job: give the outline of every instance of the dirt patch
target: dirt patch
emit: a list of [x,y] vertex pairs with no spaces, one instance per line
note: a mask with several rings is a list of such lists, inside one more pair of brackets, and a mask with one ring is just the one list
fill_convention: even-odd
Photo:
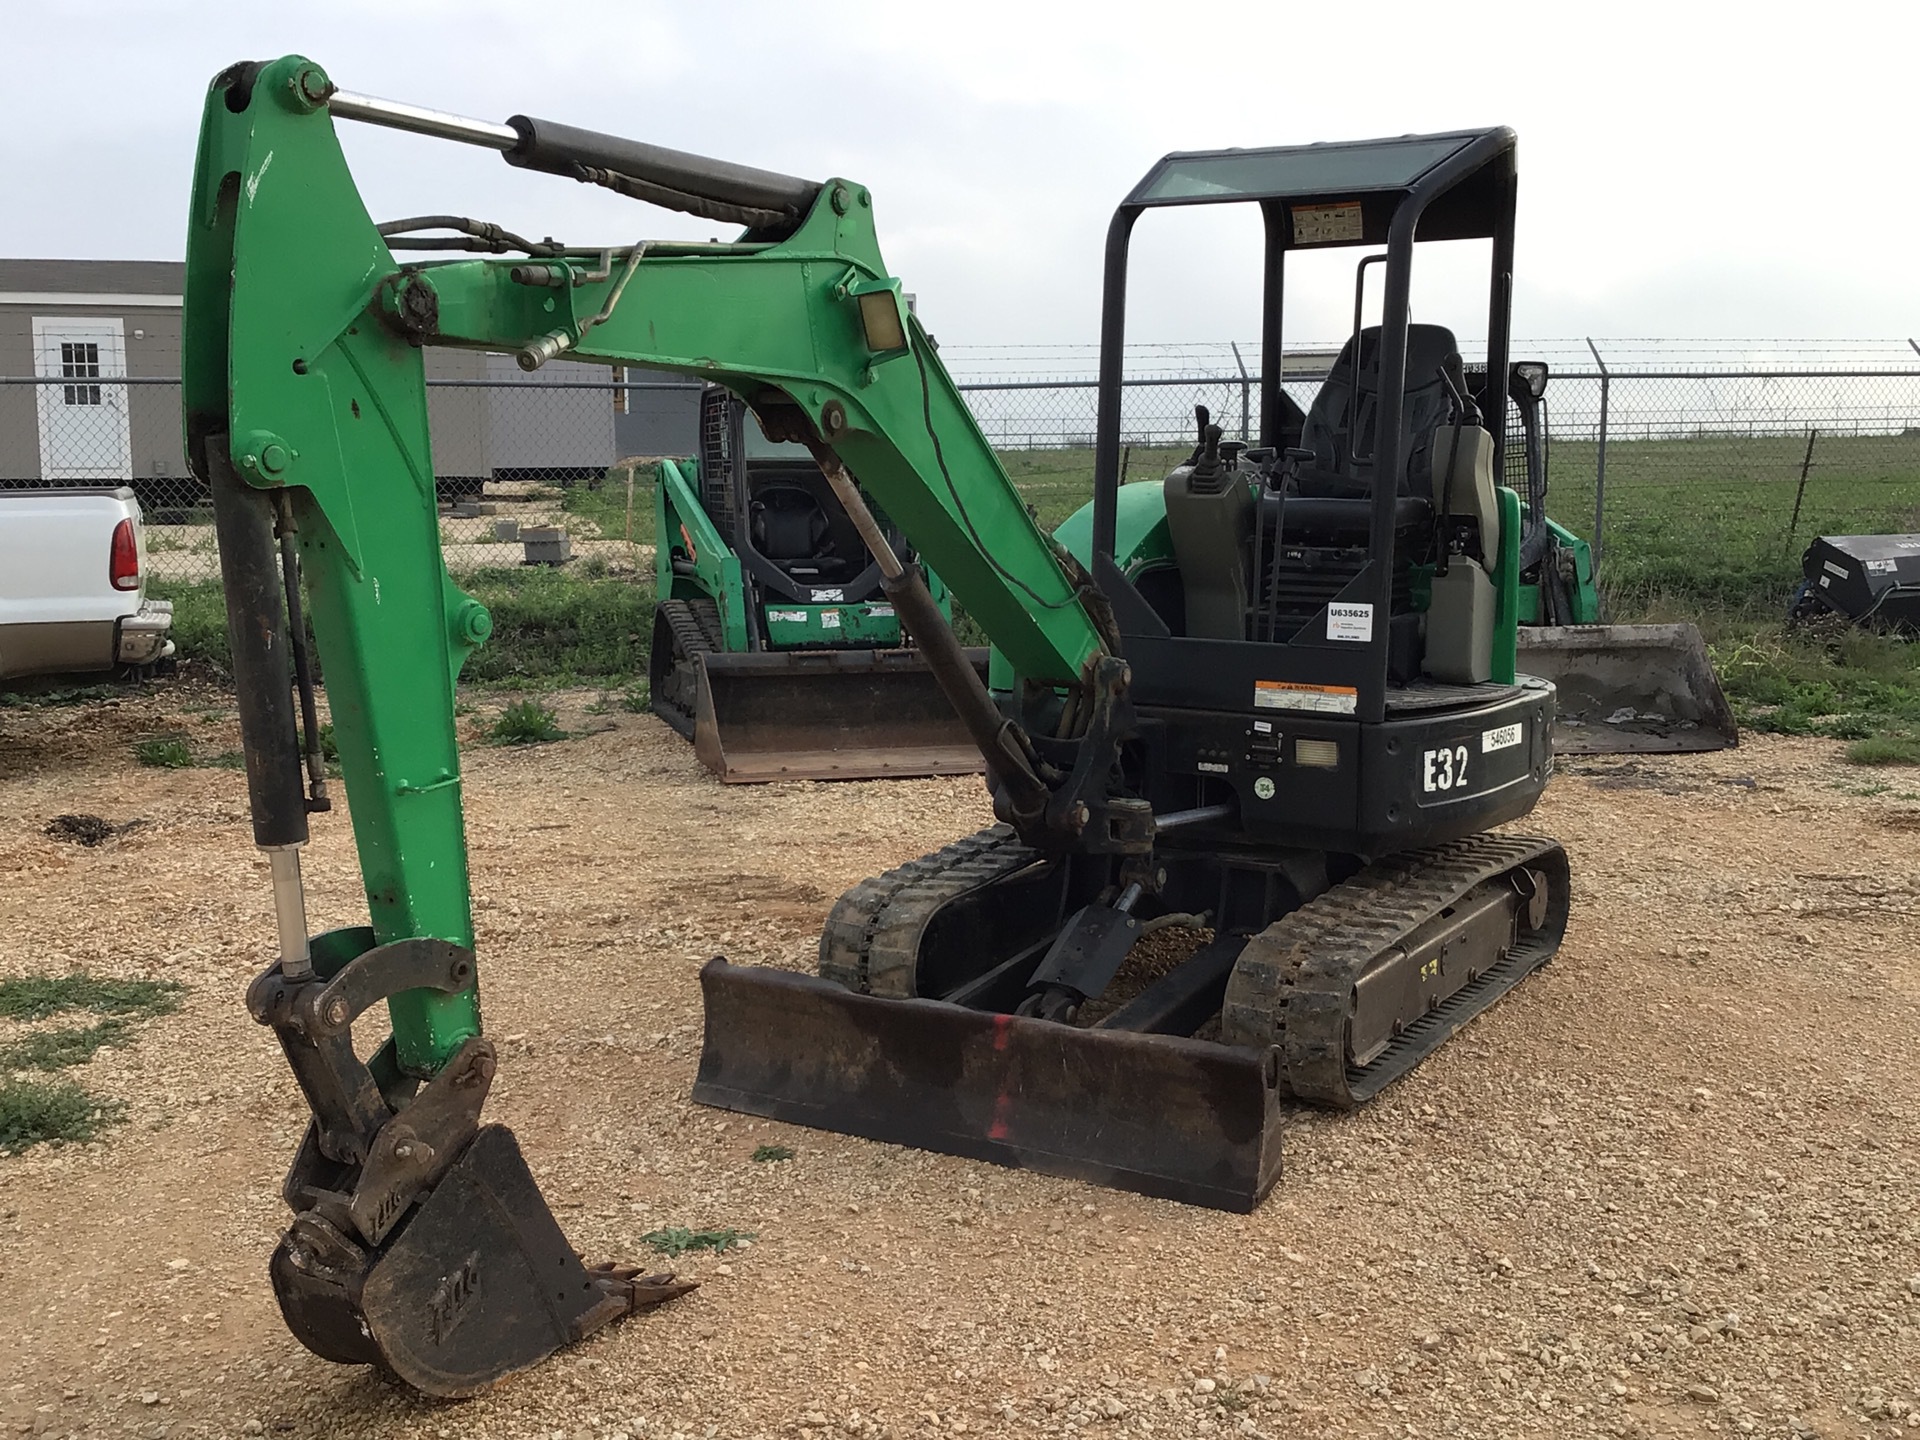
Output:
[[[749,1249],[681,1257],[703,1288],[465,1406],[437,1406],[302,1352],[278,1321],[263,1268],[284,1216],[276,1191],[306,1116],[283,1063],[240,999],[273,939],[266,867],[250,846],[241,773],[136,767],[127,740],[165,725],[229,745],[231,720],[144,698],[121,709],[0,711],[0,747],[23,741],[35,761],[0,771],[0,976],[75,970],[185,981],[185,1005],[72,1072],[127,1116],[102,1142],[0,1159],[0,1422],[38,1435],[640,1437],[1011,1435],[1693,1435],[1705,1428],[1776,1436],[1904,1431],[1920,1368],[1920,1121],[1911,1072],[1920,1019],[1920,867],[1899,799],[1860,795],[1835,743],[1757,737],[1727,755],[1638,761],[1629,786],[1583,766],[1564,770],[1529,826],[1564,839],[1575,866],[1574,918],[1561,957],[1364,1112],[1293,1117],[1282,1183],[1258,1214],[1231,1216],[705,1110],[687,1102],[700,1040],[697,967],[710,956],[807,968],[831,897],[856,881],[981,826],[988,808],[978,779],[722,788],[649,716],[589,715],[585,693],[559,706],[572,741],[468,753],[469,833],[488,1024],[504,1054],[490,1112],[516,1129],[571,1238],[592,1257],[650,1258],[641,1236],[678,1227],[753,1232]],[[316,928],[361,918],[360,880],[345,814],[319,821],[306,861]],[[151,823],[95,850],[49,840],[48,821],[76,813],[147,816]],[[791,1147],[791,1162],[754,1163],[760,1146]]]

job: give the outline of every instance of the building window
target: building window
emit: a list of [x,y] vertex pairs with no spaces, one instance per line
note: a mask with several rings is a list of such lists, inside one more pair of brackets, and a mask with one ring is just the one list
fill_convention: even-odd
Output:
[[[61,373],[64,380],[97,380],[100,376],[99,345],[95,342],[61,342]],[[101,405],[101,390],[98,385],[64,385],[64,400],[67,405]]]

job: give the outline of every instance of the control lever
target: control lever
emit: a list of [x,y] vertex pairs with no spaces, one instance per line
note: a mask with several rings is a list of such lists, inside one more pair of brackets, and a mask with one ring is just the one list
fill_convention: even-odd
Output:
[[1452,513],[1453,482],[1462,431],[1468,425],[1478,426],[1481,422],[1480,412],[1467,393],[1463,359],[1457,351],[1445,356],[1438,368],[1438,377],[1449,393],[1452,409],[1451,439],[1439,507],[1435,515],[1432,547],[1435,552],[1436,575],[1447,575],[1452,551],[1446,540],[1446,529]]

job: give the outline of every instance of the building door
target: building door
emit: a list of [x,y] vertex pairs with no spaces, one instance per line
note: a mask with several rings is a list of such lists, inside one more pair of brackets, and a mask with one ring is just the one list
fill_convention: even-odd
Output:
[[48,482],[131,481],[132,475],[127,386],[108,382],[126,377],[124,324],[119,318],[35,317],[32,322],[37,378],[54,382],[36,385],[41,478]]

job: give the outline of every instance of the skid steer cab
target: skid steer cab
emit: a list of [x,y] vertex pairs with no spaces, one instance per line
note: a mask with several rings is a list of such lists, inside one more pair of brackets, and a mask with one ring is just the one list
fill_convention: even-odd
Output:
[[[700,400],[698,457],[663,462],[656,500],[657,607],[649,673],[652,710],[695,746],[702,764],[728,783],[788,779],[854,779],[978,773],[982,758],[884,591],[882,571],[806,445],[768,440],[744,402],[723,386],[708,386]],[[931,569],[926,584],[943,617],[952,616],[948,591]],[[909,562],[914,556],[896,526],[883,525],[889,543]],[[984,676],[988,653],[984,646],[968,653],[971,665]]]

